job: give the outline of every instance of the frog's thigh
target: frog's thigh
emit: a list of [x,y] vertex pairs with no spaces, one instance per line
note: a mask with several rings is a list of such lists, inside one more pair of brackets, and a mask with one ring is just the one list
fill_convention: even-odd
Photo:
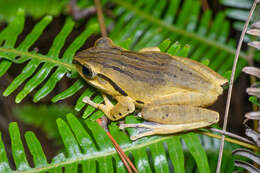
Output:
[[132,141],[133,140],[146,136],[157,134],[166,134],[175,133],[183,131],[191,130],[208,126],[219,121],[219,114],[214,111],[202,108],[185,105],[166,105],[168,106],[146,108],[141,112],[141,116],[146,120],[152,121],[157,123],[149,124],[145,123],[137,124],[121,124],[120,127],[121,129],[130,127],[139,128],[137,127],[148,129],[144,132],[142,132],[134,136],[131,136]]
[[217,100],[218,94],[211,92],[204,93],[196,92],[184,91],[186,92],[177,92],[169,95],[163,96],[157,99],[152,101],[150,104],[153,105],[158,105],[175,104],[181,104],[195,106],[207,106],[212,104]]

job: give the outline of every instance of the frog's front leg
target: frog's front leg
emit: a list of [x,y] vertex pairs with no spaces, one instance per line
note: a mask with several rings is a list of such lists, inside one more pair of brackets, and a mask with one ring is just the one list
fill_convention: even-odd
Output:
[[146,136],[157,134],[166,134],[175,133],[183,131],[191,130],[208,126],[219,121],[219,115],[217,112],[199,107],[195,107],[187,105],[164,105],[162,106],[154,106],[144,107],[142,111],[139,115],[146,120],[151,121],[156,123],[145,122],[138,124],[121,124],[120,127],[122,129],[130,127],[139,128],[145,128],[146,130],[134,136],[131,136],[132,141],[133,140]]
[[130,97],[126,96],[116,96],[115,99],[119,102],[115,105],[113,105],[110,101],[106,96],[107,95],[102,94],[105,104],[98,104],[91,101],[89,97],[84,97],[82,101],[94,107],[95,108],[99,109],[104,112],[107,117],[111,120],[115,121],[122,118],[128,114],[134,112],[135,108],[134,102]]

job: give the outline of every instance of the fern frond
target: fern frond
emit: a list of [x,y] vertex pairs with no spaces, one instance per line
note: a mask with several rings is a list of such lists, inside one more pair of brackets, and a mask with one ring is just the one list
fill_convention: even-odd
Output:
[[[231,70],[235,53],[235,42],[232,38],[228,40],[229,26],[229,22],[225,20],[225,16],[223,12],[218,13],[214,20],[211,19],[211,11],[207,11],[200,15],[201,7],[199,1],[190,0],[184,1],[183,5],[180,8],[180,0],[169,1],[161,0],[163,1],[147,0],[142,1],[126,0],[128,1],[120,0],[113,0],[118,6],[114,11],[117,17],[117,22],[114,23],[114,27],[109,36],[115,41],[121,41],[129,37],[133,39],[133,41],[130,47],[136,50],[144,47],[155,46],[169,37],[173,42],[178,41],[183,45],[188,44],[192,46],[188,56],[198,61],[202,61],[206,59],[210,60],[209,67],[223,75],[227,71]],[[246,58],[246,54],[242,52],[238,63],[237,76],[240,72],[243,66],[247,65]],[[224,59],[226,63],[222,64]],[[165,9],[166,13],[162,13]]]
[[[11,170],[7,157],[3,142],[0,138],[0,172],[21,172],[25,173],[30,172],[62,172],[64,167],[65,172],[77,172],[80,166],[83,172],[126,172],[126,170],[119,156],[118,156],[105,132],[96,122],[85,120],[83,124],[72,114],[66,115],[66,121],[60,118],[56,120],[59,132],[64,144],[66,151],[55,156],[49,164],[39,141],[33,132],[25,132],[25,139],[30,153],[33,157],[33,167],[29,163],[24,148],[17,123],[10,123],[9,129],[11,140],[13,158],[16,170]],[[185,159],[192,158],[195,160],[189,160],[192,166],[196,160],[197,169],[201,172],[210,172],[207,156],[203,148],[197,135],[190,133],[179,135],[170,135],[159,137],[158,136],[148,137],[132,142],[124,132],[120,131],[117,125],[113,124],[108,127],[112,135],[123,148],[127,155],[131,155],[135,165],[140,172],[149,172],[153,171],[158,172],[173,172],[172,165],[175,172],[185,172],[190,166],[184,163]],[[137,118],[129,116],[126,121],[129,123],[137,122]],[[182,138],[187,147],[183,148],[181,142]],[[233,161],[229,159],[227,167],[229,167]],[[129,129],[128,133],[134,133],[134,129]],[[209,157],[211,163],[213,158]],[[209,147],[211,150],[215,148]],[[151,160],[147,159],[151,156]]]
[[[30,78],[26,83],[23,89],[17,94],[15,101],[18,103],[22,101],[27,95],[44,81],[48,78],[47,82],[36,92],[33,98],[34,103],[38,101],[50,93],[54,89],[56,85],[61,79],[65,75],[75,70],[75,67],[71,64],[75,53],[84,43],[89,36],[93,33],[97,31],[97,25],[92,25],[90,26],[76,38],[66,50],[62,58],[58,58],[61,50],[64,45],[65,41],[67,37],[73,29],[74,23],[71,19],[67,19],[62,29],[59,33],[54,40],[52,45],[47,55],[43,55],[34,51],[30,51],[29,49],[38,38],[49,23],[51,22],[52,18],[48,16],[42,19],[33,29],[21,43],[16,48],[14,47],[16,40],[18,36],[22,31],[24,23],[24,11],[20,10],[17,16],[0,34],[0,43],[4,43],[0,48],[0,55],[2,59],[0,63],[0,76],[6,73],[6,71],[11,67],[12,62],[17,63],[21,63],[28,62],[24,68],[21,72],[13,81],[3,93],[4,96],[8,96],[15,90],[25,81]],[[42,65],[40,69],[36,71],[39,65]],[[51,75],[50,72],[55,69],[55,70]]]

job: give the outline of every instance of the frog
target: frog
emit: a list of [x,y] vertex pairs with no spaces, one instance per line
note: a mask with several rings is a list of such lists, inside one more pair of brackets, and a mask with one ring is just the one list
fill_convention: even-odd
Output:
[[[132,140],[147,136],[169,134],[192,130],[209,126],[219,121],[219,113],[206,108],[214,103],[223,92],[223,87],[229,81],[210,68],[192,59],[183,57],[175,56],[162,52],[156,47],[148,48],[144,48],[138,51],[133,51],[125,49],[113,43],[111,39],[107,37],[102,37],[95,42],[94,46],[79,52],[74,57],[76,69],[82,78],[88,83],[101,91],[105,102],[99,104],[94,102],[87,96],[83,98],[84,102],[102,111],[112,121],[116,121],[122,119],[126,116],[139,110],[138,116],[146,121],[141,123],[120,124],[120,129],[131,128],[140,128],[146,130],[141,130],[138,134],[131,136]],[[108,95],[112,96],[117,102],[115,106],[107,96]]]

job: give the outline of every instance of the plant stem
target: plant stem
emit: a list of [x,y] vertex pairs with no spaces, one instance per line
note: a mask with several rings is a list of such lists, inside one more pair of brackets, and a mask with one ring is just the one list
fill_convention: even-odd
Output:
[[99,0],[94,0],[95,2],[95,4],[97,11],[98,20],[101,31],[101,33],[103,37],[107,37],[106,27],[105,27],[103,14],[102,11],[101,5]]

